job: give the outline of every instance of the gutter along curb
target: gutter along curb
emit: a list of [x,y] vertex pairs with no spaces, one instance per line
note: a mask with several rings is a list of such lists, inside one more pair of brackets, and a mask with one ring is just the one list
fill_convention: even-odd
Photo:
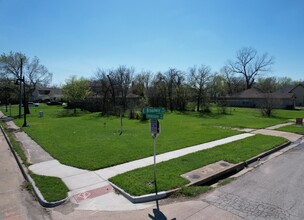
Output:
[[27,182],[31,183],[34,193],[36,196],[39,202],[43,207],[50,208],[58,206],[65,202],[68,198],[67,196],[65,199],[59,201],[51,202],[46,201],[38,188],[37,188],[35,183],[33,179],[28,175],[27,170],[22,164],[19,157],[14,150],[2,126],[0,126],[2,132],[5,138],[5,139],[9,146],[12,153],[13,154],[19,168],[24,178]]

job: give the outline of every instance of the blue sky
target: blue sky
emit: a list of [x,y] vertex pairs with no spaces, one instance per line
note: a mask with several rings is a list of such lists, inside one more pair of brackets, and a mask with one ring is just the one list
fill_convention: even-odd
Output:
[[120,65],[133,66],[138,73],[143,70],[160,71],[165,71],[171,68],[177,68],[186,72],[190,66],[205,64],[210,66],[213,71],[218,71],[224,66],[228,59],[234,59],[237,50],[243,47],[254,47],[260,55],[266,52],[275,58],[272,72],[266,76],[288,76],[295,80],[304,79],[304,1],[300,0],[154,0],[0,0],[0,53],[7,53],[11,51],[22,52],[31,57],[37,56],[40,60],[53,74],[53,83],[59,84],[64,82],[71,74],[91,78],[98,67],[102,69],[116,68]]

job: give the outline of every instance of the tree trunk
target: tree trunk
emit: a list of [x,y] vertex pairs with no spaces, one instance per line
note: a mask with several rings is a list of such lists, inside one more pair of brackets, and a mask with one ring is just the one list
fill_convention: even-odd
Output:
[[200,96],[198,96],[197,101],[197,112],[201,111],[200,110]]

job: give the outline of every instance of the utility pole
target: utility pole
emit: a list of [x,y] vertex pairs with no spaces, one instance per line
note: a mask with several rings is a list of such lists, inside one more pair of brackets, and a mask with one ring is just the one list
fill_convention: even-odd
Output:
[[23,127],[28,127],[27,120],[26,122],[27,107],[26,97],[25,86],[25,80],[24,75],[22,79],[23,83],[23,92],[24,106],[24,120]]
[[22,75],[23,63],[22,58],[21,58],[20,75],[21,76],[22,76],[22,78],[17,78],[15,85],[16,84],[17,86],[19,82],[20,93],[18,94],[20,95],[19,98],[19,116],[21,119],[21,107],[22,103],[21,96],[22,98],[21,91],[21,86],[22,86],[21,84],[23,83],[23,102],[24,112],[23,117],[24,115],[24,120],[23,127],[27,127],[30,125],[28,125],[26,120],[27,108],[26,96],[25,87],[25,77],[23,76]]
[[[22,102],[22,86],[20,82],[19,87],[19,118],[23,117],[21,116],[22,112],[21,114]],[[22,77],[23,62],[22,58],[21,57],[20,70],[20,76],[17,78],[22,79],[23,75]]]

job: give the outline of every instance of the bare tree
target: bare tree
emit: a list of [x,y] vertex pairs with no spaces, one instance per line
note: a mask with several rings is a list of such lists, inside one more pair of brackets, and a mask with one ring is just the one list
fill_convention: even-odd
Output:
[[11,103],[12,99],[13,99],[17,100],[17,96],[14,96],[14,95],[16,91],[16,86],[15,86],[13,81],[5,77],[1,76],[0,77],[0,104],[3,103],[5,103],[6,107],[6,113],[8,110],[8,104]]
[[161,72],[159,72],[155,74],[151,83],[151,85],[148,90],[148,97],[150,106],[156,107],[163,106],[167,107],[167,86],[165,80],[164,81],[165,77]]
[[52,75],[44,65],[42,65],[37,57],[35,57],[31,60],[24,54],[17,52],[12,52],[12,51],[8,54],[3,53],[0,58],[1,68],[1,73],[14,80],[24,77],[20,75],[21,61],[22,60],[24,68],[23,71],[25,79],[25,84],[27,88],[27,92],[31,95],[38,85],[44,86],[49,85],[52,79]]
[[[119,104],[124,112],[127,108],[127,95],[130,89],[133,78],[134,70],[133,68],[128,68],[125,66],[120,66],[115,70],[111,70],[107,76],[109,80],[111,87],[111,92],[114,105],[114,109]],[[119,97],[120,99],[118,104],[116,98]]]
[[170,68],[165,74],[164,76],[164,80],[166,84],[167,88],[168,97],[169,101],[169,106],[171,113],[174,109],[174,102],[173,97],[174,93],[174,89],[177,84],[181,79],[182,75],[181,71],[178,70],[174,68]]
[[197,111],[200,111],[200,107],[202,103],[202,101],[205,96],[206,99],[207,88],[208,82],[210,78],[211,71],[210,67],[205,65],[201,65],[201,67],[197,69],[198,68],[194,67],[190,68],[189,78],[189,82],[190,86],[196,91],[196,93]]
[[180,74],[177,74],[176,78],[175,89],[176,96],[175,101],[176,109],[179,110],[186,110],[186,106],[188,98],[188,96],[187,91],[186,93],[187,88],[185,84],[185,80],[184,73],[180,72]]
[[95,73],[95,77],[93,81],[94,83],[93,92],[95,92],[96,96],[100,96],[101,100],[102,98],[101,105],[101,111],[105,114],[108,112],[110,103],[112,98],[110,92],[111,94],[111,86],[110,82],[108,78],[108,72],[105,70],[97,69],[97,72]]
[[227,89],[227,93],[230,95],[234,93],[235,92],[234,83],[235,79],[234,81],[235,75],[234,77],[234,72],[232,72],[230,68],[227,65],[223,67],[220,71],[224,76],[226,81]]
[[135,94],[139,95],[143,97],[145,97],[147,96],[147,92],[149,88],[151,82],[152,74],[150,71],[144,71],[134,77],[134,79],[132,83],[132,92]]
[[265,93],[264,98],[262,101],[262,102],[259,107],[262,115],[267,117],[271,117],[274,109],[281,104],[281,100],[280,99],[276,99],[272,93]]
[[30,95],[36,90],[37,86],[41,86],[46,87],[49,85],[52,80],[52,76],[53,76],[44,65],[41,65],[39,59],[36,57],[34,57],[30,62],[29,60],[26,66],[25,77],[26,79],[27,77],[27,84],[29,95]]
[[271,70],[271,65],[275,62],[273,61],[273,57],[269,57],[267,53],[265,53],[261,56],[258,55],[257,51],[253,48],[248,47],[244,47],[238,51],[236,57],[236,61],[228,61],[228,65],[227,66],[228,70],[234,73],[240,74],[244,77],[246,84],[246,88],[249,89],[251,88],[257,76],[264,72],[272,71]]
[[12,52],[12,51],[8,54],[3,53],[0,57],[0,63],[1,73],[2,75],[6,75],[8,78],[12,78],[15,79],[20,78],[20,72],[21,64],[21,60],[25,63],[27,62],[27,58],[23,53],[17,52]]

